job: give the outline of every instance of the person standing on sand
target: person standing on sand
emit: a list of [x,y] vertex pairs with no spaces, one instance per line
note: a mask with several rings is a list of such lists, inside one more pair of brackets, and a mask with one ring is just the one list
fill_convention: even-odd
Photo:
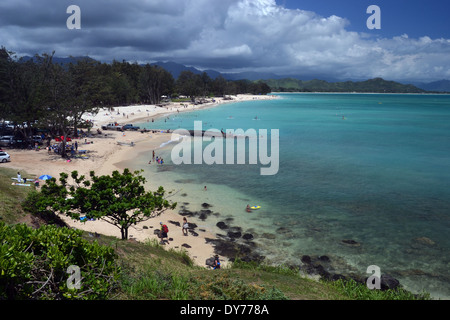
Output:
[[187,221],[187,219],[185,216],[183,219],[183,224],[182,228],[183,234],[184,236],[188,236],[188,231],[189,225]]
[[169,232],[167,225],[166,225],[161,222],[160,221],[161,228],[160,233],[161,243],[165,244],[164,243],[164,238],[167,238],[167,242],[169,245],[168,230]]
[[215,257],[213,267],[214,271],[216,269],[220,269],[220,260],[218,255],[215,255]]

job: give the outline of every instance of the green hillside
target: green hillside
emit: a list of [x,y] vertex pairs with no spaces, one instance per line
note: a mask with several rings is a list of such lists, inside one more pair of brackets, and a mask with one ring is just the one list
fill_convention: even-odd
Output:
[[280,79],[258,80],[265,83],[271,88],[273,92],[347,92],[370,93],[423,93],[427,92],[412,85],[406,85],[393,81],[388,81],[381,78],[376,78],[359,82],[348,81],[342,82],[329,82],[322,80],[317,80],[317,79],[305,81],[292,78],[283,78],[285,79]]

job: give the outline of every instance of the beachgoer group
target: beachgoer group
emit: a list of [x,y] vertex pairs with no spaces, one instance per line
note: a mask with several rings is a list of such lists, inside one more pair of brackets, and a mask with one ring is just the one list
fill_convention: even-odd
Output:
[[164,159],[162,157],[158,156],[157,155],[155,159],[155,151],[153,151],[152,154],[152,160],[150,160],[149,160],[148,164],[151,164],[152,161],[153,160],[154,163],[155,161],[159,164],[164,164]]

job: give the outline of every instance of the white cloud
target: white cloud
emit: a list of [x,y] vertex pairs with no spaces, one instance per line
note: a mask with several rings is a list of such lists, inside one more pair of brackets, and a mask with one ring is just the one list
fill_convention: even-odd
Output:
[[123,2],[78,0],[82,13],[82,30],[67,30],[64,23],[68,16],[64,11],[69,4],[62,1],[56,6],[51,4],[34,6],[32,0],[21,0],[20,6],[11,0],[0,4],[0,38],[6,48],[18,52],[38,53],[56,51],[56,55],[90,55],[103,60],[121,59],[145,61],[159,59],[174,60],[199,67],[233,71],[244,70],[269,71],[281,74],[306,75],[326,75],[337,78],[371,78],[376,76],[394,80],[410,79],[428,81],[450,77],[450,40],[425,37],[414,39],[405,34],[392,38],[377,38],[370,35],[348,31],[349,20],[337,16],[323,17],[309,11],[287,9],[272,0],[134,0]]

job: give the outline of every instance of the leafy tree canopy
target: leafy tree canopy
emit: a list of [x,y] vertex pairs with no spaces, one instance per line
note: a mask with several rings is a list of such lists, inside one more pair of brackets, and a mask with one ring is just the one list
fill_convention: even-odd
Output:
[[132,172],[128,169],[124,169],[123,174],[116,170],[110,175],[96,176],[94,171],[90,172],[89,179],[83,175],[79,176],[77,170],[71,173],[73,184],[68,183],[68,174],[60,173],[59,185],[55,178],[48,180],[42,188],[36,204],[39,210],[65,214],[74,219],[79,219],[85,216],[84,221],[91,219],[101,219],[115,226],[120,229],[122,239],[128,239],[128,227],[160,215],[166,210],[176,208],[176,203],[170,203],[165,197],[165,191],[163,187],[159,187],[157,191],[153,192],[146,191],[144,185],[146,179],[138,171]]
[[[106,299],[116,286],[120,271],[115,260],[117,256],[112,248],[98,245],[97,241],[92,243],[82,238],[80,230],[56,227],[55,225],[49,225],[34,229],[22,224],[9,226],[0,221],[0,300],[9,299],[49,299],[53,300],[70,299]],[[68,266],[75,266],[80,269],[79,288],[74,288],[68,285],[71,281]]]

